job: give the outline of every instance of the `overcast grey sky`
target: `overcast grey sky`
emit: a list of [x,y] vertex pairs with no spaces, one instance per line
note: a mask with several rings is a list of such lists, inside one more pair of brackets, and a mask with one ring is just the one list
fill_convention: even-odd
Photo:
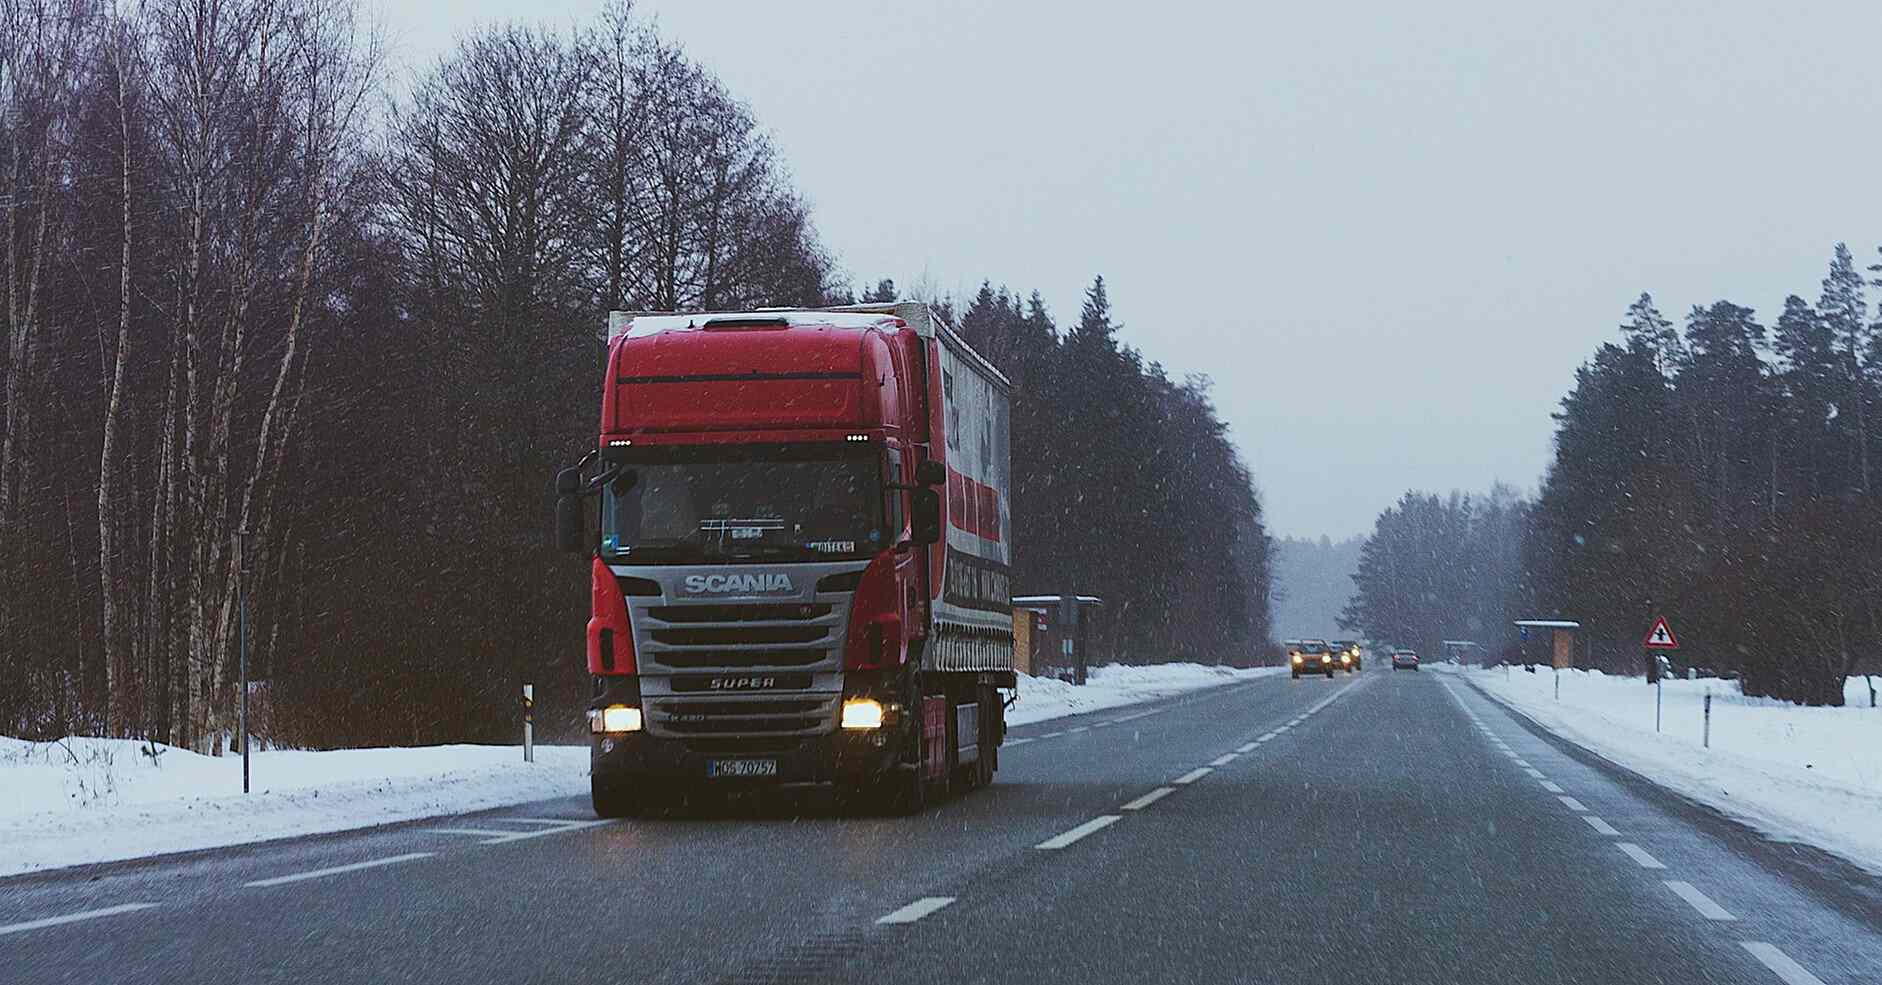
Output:
[[[1272,531],[1300,535],[1361,533],[1407,487],[1480,489],[1499,479],[1533,490],[1550,456],[1551,414],[1584,360],[1643,289],[1672,317],[1722,296],[1755,307],[1768,324],[1788,292],[1814,298],[1834,241],[1846,239],[1866,266],[1882,233],[1882,3],[1574,2],[1451,0],[1310,3],[829,0],[644,0],[638,7],[752,105],[811,202],[823,238],[858,284],[888,276],[966,295],[984,278],[1043,293],[1061,324],[1073,321],[1091,275],[1104,273],[1127,340],[1178,375],[1204,371],[1261,488]],[[569,27],[594,13],[592,0],[383,0],[404,60],[426,63],[473,24],[515,17]]]

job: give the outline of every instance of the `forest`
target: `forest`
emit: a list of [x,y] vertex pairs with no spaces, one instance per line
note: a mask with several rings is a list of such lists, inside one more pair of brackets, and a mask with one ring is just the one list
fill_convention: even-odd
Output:
[[[1882,255],[1865,267],[1839,242],[1813,300],[1790,294],[1768,326],[1752,308],[1725,299],[1692,307],[1677,325],[1643,292],[1625,311],[1616,340],[1602,345],[1580,369],[1556,416],[1555,455],[1532,503],[1492,494],[1489,504],[1411,494],[1381,516],[1364,552],[1347,621],[1375,636],[1430,647],[1445,633],[1484,641],[1496,656],[1512,651],[1512,613],[1581,621],[1590,666],[1639,673],[1645,664],[1640,644],[1655,615],[1667,615],[1680,637],[1675,666],[1740,675],[1745,692],[1811,704],[1841,705],[1847,675],[1876,668],[1882,645],[1882,501],[1877,500],[1882,441],[1875,418],[1882,395],[1882,315],[1865,292],[1882,284]],[[1520,525],[1520,546],[1502,526],[1513,520]]]
[[[710,70],[620,2],[571,31],[498,24],[474,30],[404,87],[356,0],[8,0],[0,5],[0,196],[7,237],[0,278],[0,735],[132,735],[220,754],[234,726],[238,640],[248,638],[256,728],[267,742],[305,747],[508,739],[518,722],[518,684],[535,683],[537,719],[547,737],[573,733],[586,683],[581,657],[587,570],[549,547],[552,473],[593,446],[606,312],[844,303],[859,299],[760,120]],[[1016,589],[1056,592],[1069,578],[1108,599],[1119,659],[1232,658],[1267,639],[1268,543],[1254,486],[1197,376],[1177,379],[1120,340],[1103,279],[1094,280],[1076,324],[1056,325],[1042,297],[984,288],[973,298],[928,297],[1014,379]],[[860,298],[896,298],[887,280]]]

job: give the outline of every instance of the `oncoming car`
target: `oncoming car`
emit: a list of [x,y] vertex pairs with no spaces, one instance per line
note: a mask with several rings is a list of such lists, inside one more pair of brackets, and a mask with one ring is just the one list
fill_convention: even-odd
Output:
[[1350,672],[1357,672],[1361,670],[1361,645],[1358,641],[1350,640],[1336,640],[1329,643],[1329,647],[1340,669]]
[[1305,639],[1297,642],[1290,650],[1289,659],[1293,678],[1297,679],[1304,673],[1322,673],[1330,679],[1335,675],[1335,658],[1328,643],[1323,640]]
[[1393,670],[1410,669],[1415,671],[1419,670],[1419,658],[1415,651],[1403,648],[1392,650],[1391,661]]

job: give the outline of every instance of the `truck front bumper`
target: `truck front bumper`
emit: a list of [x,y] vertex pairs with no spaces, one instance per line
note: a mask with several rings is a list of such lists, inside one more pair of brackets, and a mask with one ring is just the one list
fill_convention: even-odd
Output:
[[[820,783],[864,783],[893,767],[897,758],[895,738],[884,730],[840,731],[825,735],[786,739],[717,737],[707,740],[654,737],[643,732],[594,736],[591,748],[591,773],[597,777],[626,777],[730,787]],[[763,764],[763,775],[724,775],[732,764]],[[741,772],[759,767],[738,767]]]

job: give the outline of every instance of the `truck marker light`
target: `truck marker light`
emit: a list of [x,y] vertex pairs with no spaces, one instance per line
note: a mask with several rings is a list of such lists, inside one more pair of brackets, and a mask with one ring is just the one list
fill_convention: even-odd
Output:
[[610,705],[598,712],[590,711],[591,729],[596,732],[605,733],[620,733],[640,731],[643,726],[642,712],[639,708],[626,705]]
[[864,730],[881,728],[883,721],[883,706],[873,699],[860,698],[846,700],[842,708],[841,727],[845,729]]

